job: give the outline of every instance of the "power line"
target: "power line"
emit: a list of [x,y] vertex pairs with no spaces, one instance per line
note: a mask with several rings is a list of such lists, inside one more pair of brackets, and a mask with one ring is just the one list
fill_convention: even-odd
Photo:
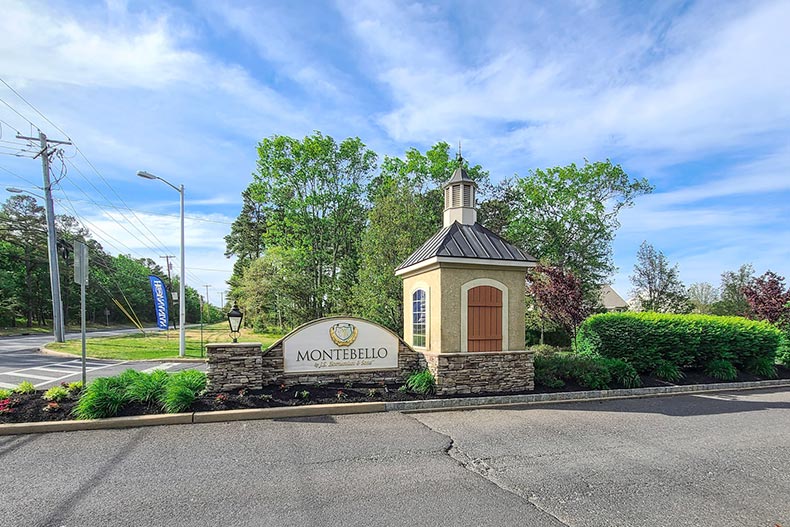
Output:
[[24,177],[19,175],[4,167],[0,166],[0,170],[2,170],[14,176],[27,183],[36,188],[40,188],[35,183]]
[[35,124],[23,115],[17,110],[2,98],[0,98],[0,102],[1,102],[15,113],[24,120],[29,123],[32,127],[36,128],[36,130],[40,130]]
[[[29,106],[45,120],[68,139],[71,141],[67,133],[60,128],[50,120],[41,112],[11,86],[7,83],[4,79],[0,78],[0,82],[1,82],[7,87],[18,97]],[[28,121],[32,126],[32,122]]]

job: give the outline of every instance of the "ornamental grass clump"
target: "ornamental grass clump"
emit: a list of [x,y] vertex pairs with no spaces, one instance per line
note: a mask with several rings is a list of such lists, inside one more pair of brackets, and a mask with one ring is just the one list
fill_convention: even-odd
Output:
[[418,394],[425,395],[431,394],[435,392],[435,379],[432,373],[427,369],[413,372],[407,379],[403,387],[408,390]]
[[169,375],[163,370],[156,370],[148,374],[144,373],[132,381],[128,388],[128,393],[130,400],[151,406],[157,405],[161,405],[160,401],[162,400],[169,380]]
[[160,401],[164,410],[168,413],[178,413],[186,411],[206,388],[207,380],[205,373],[195,370],[184,370],[170,376],[166,385],[164,392]]
[[13,393],[11,390],[5,389],[0,389],[0,400],[2,400],[9,399]]
[[113,417],[117,415],[121,409],[130,399],[127,392],[129,377],[114,377],[100,378],[93,380],[82,393],[73,411],[74,415],[79,419],[95,419]]
[[567,381],[574,382],[585,388],[596,390],[608,390],[613,382],[627,388],[638,387],[642,385],[641,378],[633,365],[623,360],[603,357],[588,353],[583,354],[570,352],[559,352],[546,351],[535,354],[534,366],[535,383],[549,388],[558,389],[564,387]]
[[721,359],[711,361],[706,367],[705,372],[706,374],[716,379],[724,381],[734,381],[737,377],[737,370],[729,361]]
[[658,379],[673,383],[680,381],[685,376],[675,364],[666,360],[658,360],[656,363],[652,372],[652,375]]

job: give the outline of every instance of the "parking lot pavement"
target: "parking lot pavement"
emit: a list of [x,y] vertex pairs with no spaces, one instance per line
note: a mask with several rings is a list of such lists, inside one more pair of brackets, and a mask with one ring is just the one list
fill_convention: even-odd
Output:
[[[30,381],[39,389],[45,389],[63,382],[73,382],[81,379],[82,366],[80,358],[61,357],[28,351],[17,351],[0,354],[0,388],[13,388],[23,381]],[[206,367],[205,363],[179,363],[163,361],[126,361],[87,359],[86,364],[86,372],[88,380],[96,378],[115,375],[128,368],[146,371],[152,371],[156,369],[162,369],[173,372],[185,369],[198,369],[205,372]]]

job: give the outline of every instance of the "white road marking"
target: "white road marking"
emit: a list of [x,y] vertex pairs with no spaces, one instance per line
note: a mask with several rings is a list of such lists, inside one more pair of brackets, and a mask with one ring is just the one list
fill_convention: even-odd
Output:
[[[76,372],[45,382],[37,384],[36,385],[37,388],[51,382],[55,383],[63,380],[67,378],[75,376],[81,374],[81,371],[76,371]],[[108,364],[101,367],[94,368],[90,369],[86,369],[86,372],[92,372],[107,368],[124,364],[128,363],[130,361],[123,361],[123,362]]]
[[157,370],[167,370],[177,365],[177,363],[163,363],[156,366],[146,369],[142,370],[143,373],[150,373]]
[[43,380],[50,381],[51,377],[40,376],[27,373],[7,372],[5,372],[1,374],[3,375],[7,375],[20,377],[27,378]]
[[0,382],[0,388],[11,389],[15,388],[18,386],[16,385],[5,383]]

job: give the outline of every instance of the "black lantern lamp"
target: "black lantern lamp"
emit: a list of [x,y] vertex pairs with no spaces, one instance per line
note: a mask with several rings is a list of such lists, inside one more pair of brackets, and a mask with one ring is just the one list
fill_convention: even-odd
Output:
[[237,339],[240,332],[240,328],[243,317],[243,314],[240,310],[235,300],[232,309],[228,312],[227,316],[230,328],[230,335],[233,339],[233,343],[237,343],[239,341]]

